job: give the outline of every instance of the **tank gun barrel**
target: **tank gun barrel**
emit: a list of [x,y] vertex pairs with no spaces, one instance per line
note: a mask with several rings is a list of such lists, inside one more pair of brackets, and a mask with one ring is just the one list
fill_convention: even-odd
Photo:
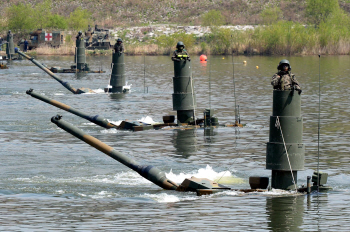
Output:
[[102,152],[121,163],[135,171],[148,180],[152,182],[162,188],[168,190],[177,190],[178,185],[171,181],[167,179],[165,175],[162,171],[157,168],[150,165],[141,165],[134,160],[128,157],[117,151],[111,147],[97,139],[87,134],[81,130],[61,119],[63,116],[58,115],[51,118],[51,121],[64,130],[69,133]]
[[62,84],[65,88],[72,92],[72,93],[77,94],[83,93],[80,89],[76,89],[71,86],[68,82],[65,82],[58,77],[58,76],[53,73],[46,67],[42,64],[41,64],[32,57],[31,57],[24,53],[20,51],[17,51],[17,53],[29,60],[44,71],[45,72],[55,79],[57,81]]
[[35,98],[52,105],[56,107],[66,111],[72,113],[89,121],[103,127],[107,129],[114,128],[118,128],[118,126],[112,123],[108,122],[108,120],[98,115],[92,116],[71,107],[65,104],[49,98],[34,92],[33,89],[31,89],[26,91],[27,94]]

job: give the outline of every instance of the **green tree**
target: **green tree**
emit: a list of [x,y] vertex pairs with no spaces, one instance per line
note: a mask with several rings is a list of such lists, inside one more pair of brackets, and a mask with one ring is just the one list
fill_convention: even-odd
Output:
[[262,11],[262,13],[260,15],[264,24],[268,25],[276,22],[280,20],[281,18],[282,12],[280,8],[276,6],[274,7],[269,7]]
[[57,14],[53,15],[51,15],[46,25],[46,28],[55,29],[63,29],[63,30],[68,28],[68,24],[66,18]]
[[203,15],[202,18],[202,25],[205,26],[219,26],[224,24],[225,20],[224,16],[222,15],[220,11],[216,10],[210,10],[210,11]]
[[307,0],[306,3],[306,16],[308,19],[308,21],[316,26],[318,26],[321,22],[326,20],[333,12],[335,12],[339,11],[340,7],[339,6],[338,0]]
[[87,10],[84,10],[80,7],[78,7],[71,13],[70,14],[68,21],[69,28],[75,30],[84,30],[88,27],[90,20],[91,13]]
[[22,32],[35,29],[35,23],[32,19],[31,17],[33,14],[33,9],[31,5],[29,4],[18,3],[17,5],[13,5],[7,8],[6,11],[6,16],[8,19],[8,29],[15,31],[15,32],[22,31]]
[[52,1],[50,0],[44,0],[42,3],[38,4],[35,6],[34,11],[33,18],[37,28],[46,28],[50,18],[52,16],[51,9]]

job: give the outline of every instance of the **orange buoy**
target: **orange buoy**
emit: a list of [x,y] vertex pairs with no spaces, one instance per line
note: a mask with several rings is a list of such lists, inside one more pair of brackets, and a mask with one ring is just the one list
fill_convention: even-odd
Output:
[[205,55],[201,55],[200,57],[200,61],[207,61],[207,56]]

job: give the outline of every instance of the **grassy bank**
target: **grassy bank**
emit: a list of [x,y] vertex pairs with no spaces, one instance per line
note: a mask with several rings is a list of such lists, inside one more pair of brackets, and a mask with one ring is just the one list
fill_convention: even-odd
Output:
[[[227,54],[268,55],[312,55],[316,54],[345,55],[350,54],[350,17],[342,15],[335,15],[327,21],[320,23],[317,27],[311,26],[307,26],[289,21],[282,21],[269,25],[243,31],[233,30],[226,28],[212,27],[210,33],[200,37],[182,32],[175,33],[170,35],[163,35],[147,38],[142,41],[124,38],[125,51],[129,55],[170,55],[175,48],[177,41],[183,41],[190,54],[195,55],[204,54],[223,55]],[[41,47],[35,50],[35,54],[42,55],[74,55],[75,46],[71,43],[57,49],[53,49],[48,47]],[[110,55],[112,51],[95,51],[87,50],[87,55]]]

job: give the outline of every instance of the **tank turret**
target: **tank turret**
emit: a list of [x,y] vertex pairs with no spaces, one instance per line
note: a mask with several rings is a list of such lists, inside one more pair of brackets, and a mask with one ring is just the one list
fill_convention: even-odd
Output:
[[197,195],[205,195],[227,190],[230,190],[230,188],[205,178],[199,178],[191,177],[190,179],[186,179],[179,185],[173,182],[166,177],[164,172],[163,172],[157,168],[150,165],[142,165],[119,152],[114,149],[106,144],[95,138],[89,135],[65,121],[61,119],[63,116],[58,115],[51,118],[51,122],[55,123],[59,127],[69,133],[102,152],[138,173],[143,177],[164,189],[169,190],[184,191],[188,191],[197,192]]
[[88,93],[93,93],[94,91],[90,90],[92,89],[84,88],[76,89],[72,87],[69,83],[62,80],[45,66],[42,64],[41,64],[32,57],[31,57],[24,53],[20,51],[17,51],[17,53],[29,60],[41,69],[52,77],[57,81],[60,83],[67,89],[71,92],[75,94],[80,94],[90,92]]
[[194,112],[196,105],[196,101],[194,92],[192,75],[191,68],[191,61],[187,60],[182,60],[178,61],[174,61],[174,76],[173,78],[174,92],[172,96],[173,102],[173,110],[177,110],[177,120],[181,123],[187,123],[195,120],[195,112]]
[[295,189],[297,182],[297,171],[304,170],[304,161],[305,147],[302,142],[303,122],[301,114],[301,95],[294,90],[288,90],[284,91],[280,90],[273,90],[273,113],[270,117],[270,125],[269,142],[267,143],[266,160],[266,168],[272,170],[271,188],[290,190]]

